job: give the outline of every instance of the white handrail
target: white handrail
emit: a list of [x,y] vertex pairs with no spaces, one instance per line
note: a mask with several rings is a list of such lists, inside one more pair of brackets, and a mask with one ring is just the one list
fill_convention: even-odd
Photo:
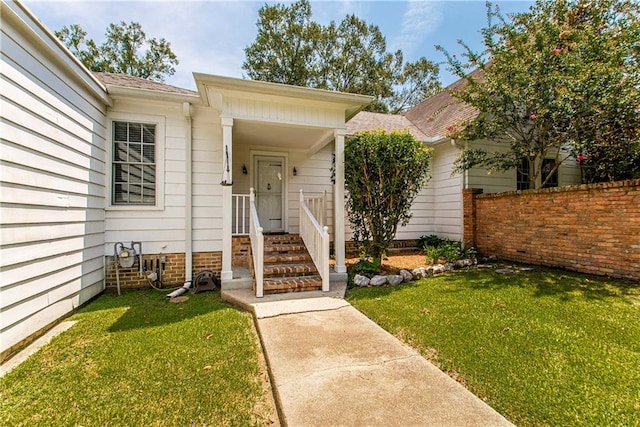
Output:
[[251,188],[249,197],[250,203],[250,230],[249,234],[251,243],[253,261],[254,263],[254,272],[256,283],[256,297],[263,297],[263,283],[264,247],[264,242],[263,229],[260,225],[256,207],[255,204],[255,193],[253,188]]
[[300,235],[322,279],[322,291],[329,291],[329,235],[327,226],[322,227],[309,207],[304,197],[302,188],[300,191],[300,199],[299,218],[300,224],[299,229]]
[[249,206],[250,194],[232,194],[232,235],[247,235],[250,231],[250,219]]
[[321,196],[313,197],[306,197],[305,199],[310,210],[314,216],[321,226],[327,225],[326,218],[326,190],[324,190]]

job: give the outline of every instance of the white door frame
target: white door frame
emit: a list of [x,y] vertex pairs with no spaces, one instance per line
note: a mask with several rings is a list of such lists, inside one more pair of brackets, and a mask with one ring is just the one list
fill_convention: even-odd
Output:
[[251,170],[250,180],[252,188],[257,188],[256,181],[258,179],[257,166],[257,160],[267,158],[276,158],[282,161],[283,166],[282,177],[282,230],[287,234],[289,225],[288,214],[288,180],[289,176],[288,169],[288,153],[282,152],[258,151],[250,150],[250,164],[252,165]]

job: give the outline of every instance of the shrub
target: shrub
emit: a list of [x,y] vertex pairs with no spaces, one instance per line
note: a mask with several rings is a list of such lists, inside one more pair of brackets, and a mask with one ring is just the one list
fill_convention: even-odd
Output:
[[420,240],[425,242],[424,250],[426,257],[426,262],[430,264],[437,263],[443,260],[446,262],[454,262],[460,259],[470,258],[474,258],[476,253],[474,247],[466,247],[463,242],[452,241],[447,238],[442,238],[434,235],[421,237]]
[[361,258],[356,264],[349,268],[348,277],[348,287],[354,287],[353,279],[356,274],[362,275],[370,278],[375,275],[381,273],[381,266],[370,260],[365,258]]

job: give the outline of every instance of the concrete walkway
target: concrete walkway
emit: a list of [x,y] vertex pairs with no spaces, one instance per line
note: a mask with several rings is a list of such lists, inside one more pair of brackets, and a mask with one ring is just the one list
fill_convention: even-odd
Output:
[[284,425],[295,426],[507,426],[512,424],[465,388],[442,372],[415,351],[385,331],[345,301],[339,298],[317,297],[316,298],[245,301],[244,306],[254,313],[269,367],[281,419]]

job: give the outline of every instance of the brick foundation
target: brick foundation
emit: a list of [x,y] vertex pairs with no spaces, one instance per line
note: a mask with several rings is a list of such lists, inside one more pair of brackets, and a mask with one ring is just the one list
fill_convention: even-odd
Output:
[[465,240],[472,239],[479,253],[485,255],[493,255],[506,260],[564,268],[585,273],[640,280],[640,180],[635,180],[493,194],[475,194],[468,192],[464,193],[465,231]]
[[[419,244],[419,239],[408,239],[406,240],[394,240],[391,244],[389,248],[391,253],[395,249],[399,250],[404,249],[418,248]],[[359,249],[358,242],[351,240],[345,242],[345,253],[347,257],[356,257],[360,255]],[[333,241],[331,245],[333,249]]]
[[[156,271],[156,260],[160,260],[161,256],[165,257],[164,269],[162,273],[162,280],[164,287],[168,288],[182,285],[185,281],[185,253],[171,253],[167,254],[143,254],[143,265],[146,260],[148,270],[151,270],[151,262],[153,261],[153,270]],[[219,278],[222,267],[222,252],[193,252],[192,265],[193,276],[205,269],[212,270]],[[139,271],[138,260],[136,262],[132,268],[127,269],[123,268],[119,268],[120,276],[120,289],[141,289],[151,287],[145,275],[139,277]],[[117,288],[116,271],[113,255],[106,257],[106,284],[107,290],[114,290]]]
[[232,236],[232,266],[236,267],[237,266],[247,267],[251,264],[252,260],[250,237],[247,235],[240,236]]

